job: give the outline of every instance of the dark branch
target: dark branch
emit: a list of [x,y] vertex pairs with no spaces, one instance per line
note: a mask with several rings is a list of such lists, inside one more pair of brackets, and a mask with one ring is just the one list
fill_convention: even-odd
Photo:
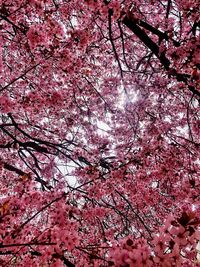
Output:
[[169,70],[170,62],[166,57],[164,53],[159,53],[159,46],[154,42],[151,39],[137,24],[135,21],[127,16],[125,16],[123,20],[123,24],[127,26],[142,42],[145,46],[149,48],[160,61],[166,70]]
[[111,9],[109,9],[109,17],[108,15],[109,21],[109,37],[112,47],[113,51],[115,55],[115,57],[119,67],[122,78],[123,76],[123,72],[119,58],[116,50],[114,42],[112,36],[112,23],[111,19],[113,12],[113,10]]
[[4,168],[10,171],[11,171],[15,172],[21,176],[25,175],[26,173],[19,169],[7,163],[4,163]]
[[[165,52],[159,52],[159,46],[154,42],[152,40],[146,33],[145,31],[141,29],[138,25],[138,21],[134,20],[135,19],[131,17],[127,15],[126,15],[123,20],[123,24],[129,28],[142,42],[146,47],[150,49],[154,55],[158,58],[160,62],[167,71],[170,71],[170,75],[176,77],[177,81],[182,82],[183,82],[187,85],[189,90],[195,95],[199,97],[200,97],[200,93],[194,86],[189,84],[191,80],[191,75],[182,73],[178,73],[175,69],[170,69],[170,60],[165,56]],[[142,24],[147,26],[153,30],[158,33],[153,27],[143,22],[144,23]]]
[[[160,30],[155,28],[151,25],[144,21],[140,20],[139,23],[140,26],[148,30],[154,34],[156,34],[159,38],[160,40],[164,40],[163,39],[168,41],[169,39],[169,37],[167,33],[165,32],[160,31]],[[180,45],[181,44],[177,41],[173,39],[170,40],[172,40],[175,47],[179,47]]]

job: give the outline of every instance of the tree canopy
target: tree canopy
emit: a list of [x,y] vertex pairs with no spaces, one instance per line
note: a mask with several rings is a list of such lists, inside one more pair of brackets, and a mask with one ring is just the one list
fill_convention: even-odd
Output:
[[0,266],[63,267],[88,266],[145,267],[198,266],[200,257],[197,246],[200,239],[200,183],[199,179],[200,161],[199,143],[200,129],[200,32],[200,5],[198,0],[78,0],[0,0],[0,202]]

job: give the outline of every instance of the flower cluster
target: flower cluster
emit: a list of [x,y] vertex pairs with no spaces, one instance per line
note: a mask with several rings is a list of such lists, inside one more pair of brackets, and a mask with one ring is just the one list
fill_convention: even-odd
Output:
[[147,240],[143,238],[135,238],[131,236],[125,238],[118,243],[113,244],[112,248],[110,251],[110,259],[114,262],[114,266],[125,267],[150,267],[156,266],[161,267],[184,266],[187,264],[187,266],[196,266],[199,264],[198,260],[198,256],[197,245],[200,238],[200,230],[197,228],[200,223],[199,219],[195,213],[189,212],[183,212],[179,218],[175,218],[170,215],[166,221],[164,226],[160,228],[158,233],[154,235],[152,239],[147,242]]

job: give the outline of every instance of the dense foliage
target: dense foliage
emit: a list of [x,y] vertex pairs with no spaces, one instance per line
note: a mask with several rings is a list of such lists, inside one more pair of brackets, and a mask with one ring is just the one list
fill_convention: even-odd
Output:
[[200,92],[200,5],[198,0],[78,0],[0,0],[0,175],[0,266],[6,267],[11,266],[53,267],[94,266],[147,267],[196,266],[200,263],[197,245],[200,238],[200,184],[199,180]]

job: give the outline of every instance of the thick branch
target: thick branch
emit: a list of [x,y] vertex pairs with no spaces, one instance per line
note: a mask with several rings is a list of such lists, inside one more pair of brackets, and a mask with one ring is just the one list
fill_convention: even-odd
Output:
[[[140,20],[139,23],[140,26],[146,29],[154,34],[156,34],[162,41],[162,39],[169,40],[169,37],[167,33],[165,32],[163,32],[158,29],[157,29],[148,23],[142,20]],[[175,47],[179,47],[180,45],[181,44],[177,41],[173,39],[171,39]]]
[[125,16],[123,20],[124,25],[125,25],[141,40],[143,44],[149,48],[160,61],[166,70],[169,70],[170,62],[163,53],[159,53],[159,46],[154,42],[151,39],[137,24],[134,20],[135,19],[131,19],[127,16]]
[[3,165],[5,169],[9,170],[10,171],[16,172],[18,175],[22,176],[26,174],[26,173],[19,169],[7,163],[3,163],[5,164]]
[[[195,95],[199,97],[200,97],[200,93],[194,86],[189,84],[190,80],[191,80],[191,76],[187,74],[178,73],[175,69],[170,69],[170,61],[165,55],[165,53],[160,53],[159,50],[159,46],[154,42],[152,40],[146,33],[145,31],[140,28],[137,23],[134,19],[126,15],[123,20],[123,24],[127,26],[141,41],[146,47],[150,49],[154,55],[158,58],[160,62],[167,71],[171,71],[171,75],[175,77],[176,77],[177,81],[182,82],[183,82],[187,85],[189,90]],[[148,27],[152,28],[149,24]],[[143,21],[143,25],[145,24]]]

